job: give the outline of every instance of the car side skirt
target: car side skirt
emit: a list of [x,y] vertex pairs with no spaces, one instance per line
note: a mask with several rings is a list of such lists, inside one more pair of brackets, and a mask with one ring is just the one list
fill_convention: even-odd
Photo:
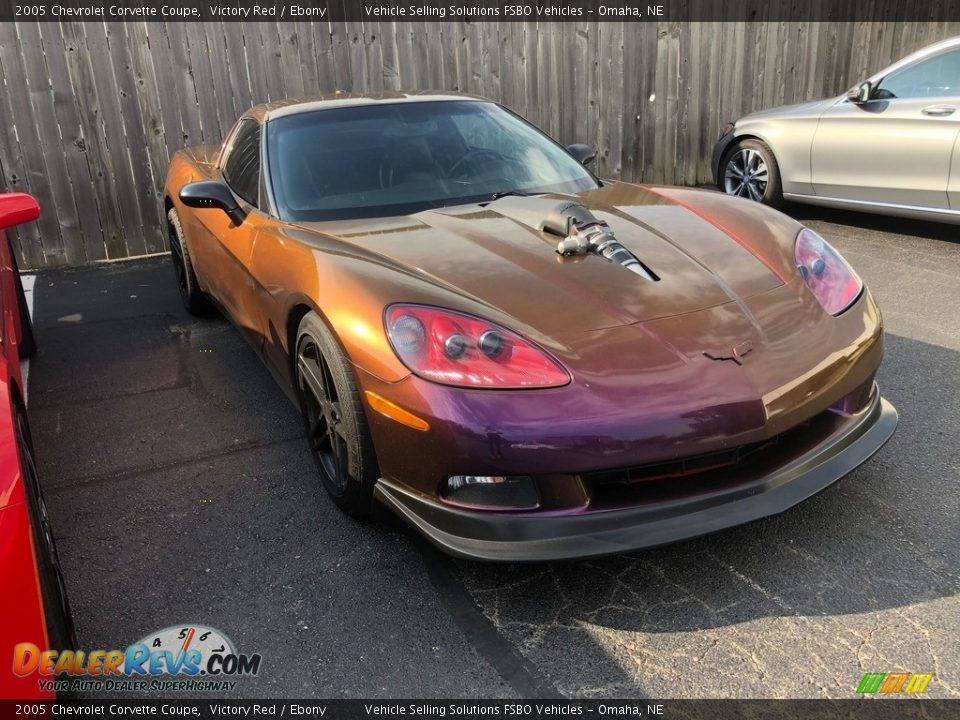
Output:
[[932,208],[858,200],[844,199],[784,192],[783,197],[788,201],[825,207],[864,212],[953,224],[960,224],[960,209]]

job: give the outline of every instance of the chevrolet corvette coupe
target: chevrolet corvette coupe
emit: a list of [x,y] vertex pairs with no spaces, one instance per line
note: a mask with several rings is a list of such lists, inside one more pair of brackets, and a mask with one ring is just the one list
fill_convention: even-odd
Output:
[[785,199],[796,202],[960,224],[960,75],[960,36],[928,46],[871,76],[842,96],[753,113],[725,126],[713,152],[712,164],[715,182],[724,192],[777,206]]
[[25,392],[20,361],[34,352],[32,329],[15,257],[5,232],[7,228],[34,220],[39,216],[39,208],[35,198],[23,193],[2,193],[0,197],[0,579],[4,588],[0,595],[0,655],[8,664],[0,670],[0,698],[33,699],[50,699],[54,696],[40,687],[35,677],[20,677],[11,672],[11,662],[16,644],[28,642],[44,649],[62,650],[73,648],[73,630],[57,554],[38,479],[26,413]]
[[770,208],[713,192],[600,181],[583,166],[594,152],[586,144],[563,148],[508,110],[479,98],[398,93],[371,97],[340,95],[256,106],[239,118],[222,147],[189,147],[173,156],[164,190],[173,263],[183,302],[197,313],[211,300],[244,332],[302,412],[320,483],[336,504],[350,514],[365,515],[378,499],[445,551],[464,557],[500,560],[542,560],[616,553],[700,535],[784,511],[852,471],[881,447],[894,431],[898,415],[873,382],[884,350],[881,316],[868,290],[844,259],[818,234]]

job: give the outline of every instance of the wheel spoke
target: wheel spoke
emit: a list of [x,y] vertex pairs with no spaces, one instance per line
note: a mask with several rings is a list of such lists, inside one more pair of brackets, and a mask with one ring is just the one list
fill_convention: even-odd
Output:
[[757,188],[756,184],[753,182],[748,182],[747,185],[751,198],[756,201],[760,201],[762,198],[762,194]]
[[327,438],[327,424],[323,416],[319,415],[313,422],[309,421],[308,436],[310,442],[311,448],[315,451],[320,449]]
[[321,371],[321,377],[325,391],[326,397],[330,402],[334,402],[337,400],[336,387],[328,364],[321,358],[318,363]]
[[316,364],[306,359],[302,353],[298,359],[298,368],[300,371],[301,378],[309,388],[317,402],[321,404],[326,395],[323,383],[317,371]]

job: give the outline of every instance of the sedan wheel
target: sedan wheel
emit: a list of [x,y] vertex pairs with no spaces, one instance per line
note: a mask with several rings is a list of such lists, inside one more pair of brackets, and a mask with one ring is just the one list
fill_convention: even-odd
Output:
[[335,338],[316,313],[308,313],[300,324],[296,349],[296,379],[309,447],[325,490],[339,507],[351,515],[368,516],[372,506],[374,487],[380,475],[359,391],[349,363]]
[[723,189],[726,194],[742,197],[773,206],[778,206],[782,200],[779,169],[772,152],[764,143],[754,140],[746,140],[734,147],[725,158],[723,174]]

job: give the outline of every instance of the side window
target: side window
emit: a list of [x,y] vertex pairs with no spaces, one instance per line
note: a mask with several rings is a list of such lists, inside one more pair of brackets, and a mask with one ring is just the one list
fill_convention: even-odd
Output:
[[234,192],[253,206],[257,207],[260,181],[260,149],[261,127],[255,120],[244,120],[234,135],[230,146],[227,151],[226,159],[222,169],[224,178]]
[[894,72],[881,80],[875,94],[876,99],[909,98],[931,98],[955,96],[960,95],[960,49],[955,49],[918,62]]

